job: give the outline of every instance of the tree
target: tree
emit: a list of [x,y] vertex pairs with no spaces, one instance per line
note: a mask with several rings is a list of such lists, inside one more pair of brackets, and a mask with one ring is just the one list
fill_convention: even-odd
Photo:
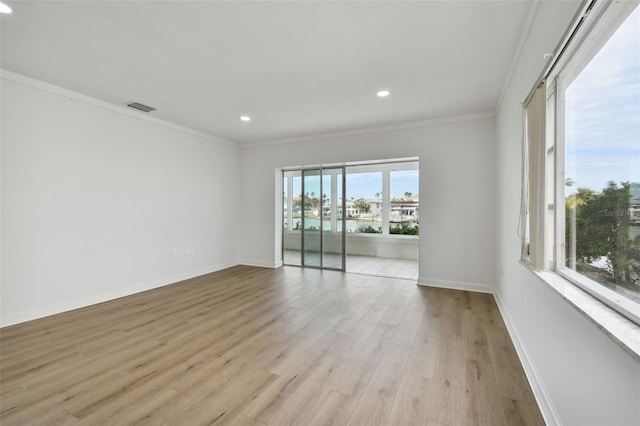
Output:
[[[565,218],[566,242],[565,246],[566,250],[565,254],[568,266],[573,269],[577,268],[577,262],[580,260],[589,263],[601,256],[604,248],[599,246],[598,241],[602,240],[601,236],[596,236],[585,224],[582,220],[578,220],[577,209],[592,201],[596,198],[596,194],[593,190],[584,188],[578,188],[576,193],[568,196],[565,200]],[[580,231],[581,235],[574,235]],[[579,245],[576,243],[580,241]]]
[[[619,188],[614,182],[610,182],[595,201],[589,204],[594,204],[594,209],[591,213],[601,220],[596,222],[602,227],[601,233],[606,237],[605,244],[607,257],[611,271],[613,283],[632,283],[632,277],[631,272],[633,268],[632,249],[633,242],[629,237],[629,212],[630,186],[629,182],[623,182]],[[635,266],[639,266],[636,261]]]
[[[640,238],[633,239],[629,238],[629,227],[630,183],[622,182],[619,187],[615,182],[609,182],[600,194],[589,189],[579,188],[576,192],[565,199],[567,242],[571,242],[575,237],[575,249],[576,263],[586,270],[590,269],[589,264],[603,256],[607,259],[608,269],[600,274],[606,282],[620,284],[629,287],[634,285],[634,278],[640,274]],[[572,228],[572,220],[576,224]],[[568,260],[571,253],[567,253]]]
[[410,192],[405,192],[404,195],[405,198],[409,200],[413,200],[412,199],[413,194]]
[[[576,262],[589,263],[598,258],[605,255],[606,249],[603,243],[606,239],[598,229],[594,228],[595,224],[591,217],[592,216],[590,203],[596,199],[597,195],[594,190],[583,188],[578,188],[576,193],[568,196],[565,201],[565,227],[567,234],[567,242],[571,241],[571,234],[575,231],[575,258]],[[567,251],[566,256],[568,260],[572,258],[570,251],[574,245],[570,244],[566,244]]]
[[318,208],[319,204],[319,199],[314,195],[316,195],[315,192],[311,192],[310,196],[310,204],[312,207],[313,208]]
[[365,213],[370,211],[370,205],[367,201],[362,198],[360,198],[354,202],[353,207],[360,213]]
[[[303,201],[304,199],[304,206],[305,210],[311,208],[318,208],[320,204],[320,201],[318,197],[315,197],[315,192],[311,192],[311,193],[307,192],[304,196]],[[296,201],[296,204],[298,204],[298,201]]]
[[326,193],[322,195],[322,207],[323,215],[327,215],[331,208],[330,205],[330,200]]

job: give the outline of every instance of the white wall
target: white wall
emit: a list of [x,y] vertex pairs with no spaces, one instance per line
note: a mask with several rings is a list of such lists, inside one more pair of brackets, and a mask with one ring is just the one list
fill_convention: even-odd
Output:
[[547,395],[541,400],[548,422],[575,426],[598,425],[640,425],[640,364],[618,346],[592,323],[579,313],[544,283],[519,263],[520,243],[516,233],[520,202],[521,104],[544,66],[543,54],[552,51],[576,9],[577,2],[540,2],[538,12],[500,109],[497,119],[497,148],[498,260],[497,271],[504,267],[504,276],[498,274],[497,295],[506,316],[534,371],[534,386],[539,386],[538,395]]
[[495,243],[494,222],[495,218],[494,167],[494,117],[489,117],[416,128],[332,138],[243,149],[241,155],[241,189],[244,215],[242,240],[246,242],[240,249],[238,256],[240,263],[275,266],[280,262],[280,219],[276,213],[276,187],[279,177],[278,168],[292,166],[326,164],[395,158],[420,157],[420,216],[419,257],[420,281],[479,289],[491,292],[495,279]]
[[233,208],[237,195],[236,179],[238,158],[237,148],[173,126],[141,119],[138,113],[121,112],[100,102],[15,75],[2,73],[2,239],[1,322],[3,326],[106,300],[204,273],[234,264],[236,234],[230,224],[236,223]]

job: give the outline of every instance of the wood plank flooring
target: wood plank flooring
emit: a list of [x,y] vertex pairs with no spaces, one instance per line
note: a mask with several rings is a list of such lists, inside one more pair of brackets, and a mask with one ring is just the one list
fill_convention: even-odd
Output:
[[1,425],[132,424],[183,425],[215,424],[238,425],[536,425],[544,423],[499,312],[491,295],[416,286],[412,281],[289,267],[272,269],[239,266],[169,286],[0,330],[0,421]]

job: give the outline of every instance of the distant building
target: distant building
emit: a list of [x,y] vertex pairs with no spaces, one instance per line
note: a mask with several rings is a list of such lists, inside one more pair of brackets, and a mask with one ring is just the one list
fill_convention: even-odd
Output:
[[[389,218],[390,222],[399,222],[416,221],[419,217],[419,200],[417,196],[410,199],[406,198],[394,198],[390,200],[390,207]],[[353,207],[355,201],[346,201],[347,218],[382,218],[383,202],[381,199],[369,198],[364,199],[370,204],[370,212],[362,213]],[[339,205],[338,210],[338,215],[342,217],[342,209]]]
[[629,216],[629,221],[631,225],[640,226],[640,183],[630,183],[630,193]]
[[418,220],[419,216],[419,201],[418,197],[413,197],[411,198],[392,198],[390,202],[390,213],[389,222],[414,222]]

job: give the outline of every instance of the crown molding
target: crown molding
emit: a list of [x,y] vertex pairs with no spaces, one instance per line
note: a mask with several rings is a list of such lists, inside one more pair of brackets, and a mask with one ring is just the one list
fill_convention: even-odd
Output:
[[499,95],[495,110],[498,113],[502,104],[504,97],[513,77],[516,68],[522,55],[526,42],[529,37],[534,20],[540,5],[540,0],[533,0],[530,6],[526,21],[523,27],[519,41],[514,53],[514,55]]
[[0,78],[9,81],[44,91],[76,101],[113,112],[175,130],[211,141],[235,147],[240,146],[235,142],[224,139],[184,126],[162,119],[156,117],[150,116],[145,113],[133,110],[124,106],[111,103],[95,98],[55,85],[4,69],[0,69]]
[[483,112],[453,116],[417,121],[386,125],[366,128],[324,133],[280,139],[276,139],[246,143],[238,146],[243,149],[283,144],[288,144],[311,141],[335,138],[361,135],[386,132],[432,126],[491,118],[496,116],[496,111],[485,111]]

